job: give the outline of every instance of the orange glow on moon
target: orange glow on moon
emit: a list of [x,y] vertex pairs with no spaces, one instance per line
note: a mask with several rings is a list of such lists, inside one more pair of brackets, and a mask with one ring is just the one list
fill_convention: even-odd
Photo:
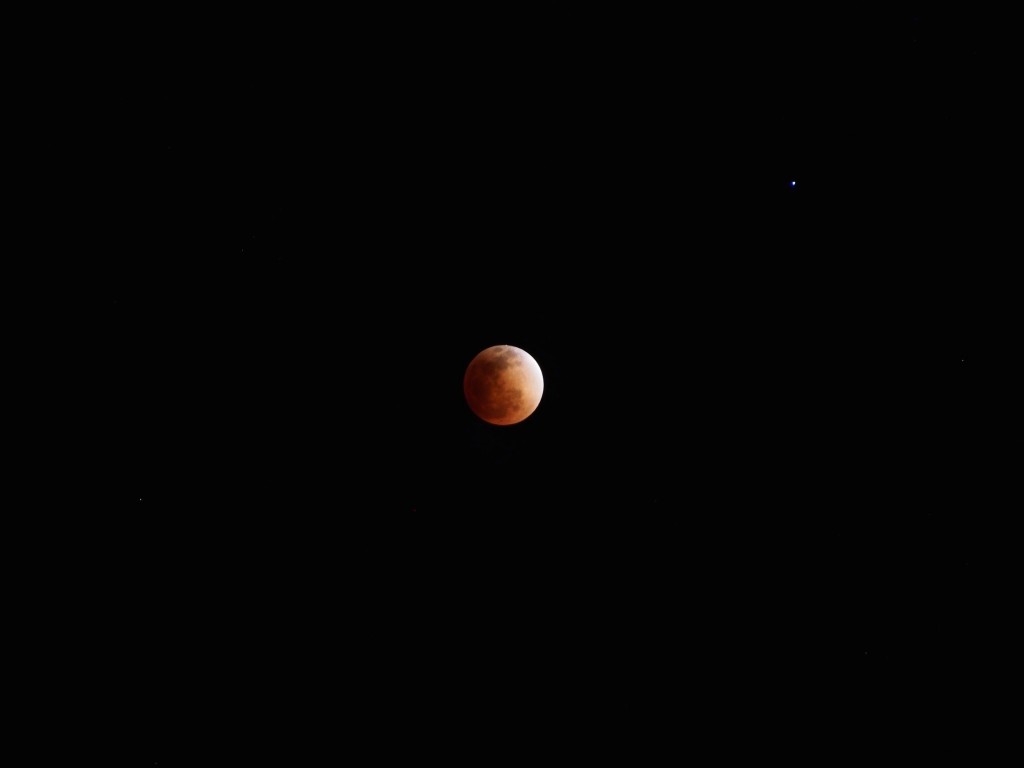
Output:
[[488,423],[503,426],[519,423],[529,417],[539,405],[543,393],[544,381],[540,366],[532,356],[520,348],[508,345],[494,345],[479,352],[468,365],[464,378],[464,392],[468,405],[477,416]]

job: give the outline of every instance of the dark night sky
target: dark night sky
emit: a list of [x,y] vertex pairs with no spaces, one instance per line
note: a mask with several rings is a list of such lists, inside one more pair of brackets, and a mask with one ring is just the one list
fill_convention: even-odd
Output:
[[[937,685],[926,671],[945,658],[946,682],[958,686],[968,652],[963,627],[977,604],[977,539],[971,524],[971,361],[961,244],[972,238],[975,211],[957,194],[983,161],[948,116],[976,111],[986,98],[970,66],[985,31],[974,20],[907,12],[720,12],[671,18],[558,13],[528,18],[401,16],[247,25],[217,76],[170,64],[152,81],[129,161],[137,252],[105,264],[94,320],[101,341],[92,362],[104,426],[102,482],[128,516],[110,524],[135,577],[124,600],[141,604],[143,693],[163,755],[178,754],[185,713],[339,689],[372,677],[358,722],[383,735],[400,714],[443,707],[486,742],[519,710],[578,734],[596,717],[628,727],[668,689],[685,688],[672,705],[689,725],[726,733],[731,691],[755,711],[791,694],[817,733],[841,729],[817,703],[843,700],[888,719],[892,696]],[[540,362],[547,386],[539,410],[522,425],[496,429],[475,419],[462,399],[461,375],[476,351],[499,342],[523,347]],[[633,693],[650,703],[615,714]]]

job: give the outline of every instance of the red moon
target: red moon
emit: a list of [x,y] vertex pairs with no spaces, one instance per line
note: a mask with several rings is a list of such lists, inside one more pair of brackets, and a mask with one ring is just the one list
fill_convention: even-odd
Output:
[[464,392],[468,405],[477,416],[488,423],[503,426],[519,423],[529,417],[536,409],[542,397],[544,384],[541,368],[533,357],[522,349],[508,345],[495,345],[483,350],[474,357],[467,367],[464,378]]

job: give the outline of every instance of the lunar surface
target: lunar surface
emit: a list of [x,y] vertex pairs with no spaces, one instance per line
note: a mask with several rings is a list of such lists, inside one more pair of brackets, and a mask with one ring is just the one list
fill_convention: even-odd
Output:
[[496,345],[483,350],[474,357],[467,368],[464,378],[464,392],[469,407],[480,418],[489,423],[502,426],[519,423],[529,417],[538,407],[543,393],[544,383],[540,366],[532,356],[520,348],[508,345]]

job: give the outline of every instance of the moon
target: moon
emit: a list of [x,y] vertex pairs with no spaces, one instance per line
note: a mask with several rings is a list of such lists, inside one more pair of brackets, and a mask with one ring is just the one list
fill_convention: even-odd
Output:
[[536,410],[543,394],[544,382],[540,366],[532,356],[518,347],[507,345],[495,345],[482,350],[469,363],[464,376],[464,392],[469,407],[479,418],[494,425],[505,426],[522,422]]

